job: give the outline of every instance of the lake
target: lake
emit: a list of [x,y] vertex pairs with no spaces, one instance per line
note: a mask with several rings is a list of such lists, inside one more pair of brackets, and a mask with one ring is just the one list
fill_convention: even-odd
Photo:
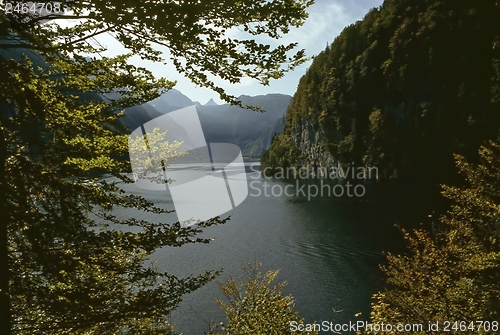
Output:
[[[232,220],[223,225],[206,229],[202,236],[217,238],[211,244],[187,245],[180,248],[165,248],[155,253],[154,258],[159,268],[179,276],[202,273],[205,269],[225,269],[218,278],[201,289],[185,297],[181,306],[171,317],[178,330],[188,335],[204,334],[208,329],[209,321],[220,322],[225,320],[224,314],[213,298],[222,297],[217,285],[230,277],[240,281],[245,279],[241,267],[258,260],[263,263],[262,270],[281,269],[278,281],[287,281],[286,294],[292,294],[296,301],[296,308],[307,323],[326,321],[338,323],[368,321],[371,295],[381,288],[383,283],[379,265],[384,262],[383,251],[404,252],[404,243],[396,224],[406,227],[416,227],[420,222],[429,223],[427,216],[432,210],[443,206],[436,189],[430,190],[416,184],[394,185],[373,181],[364,184],[366,192],[362,197],[317,196],[309,198],[300,193],[289,196],[265,196],[264,189],[276,189],[294,185],[295,181],[264,179],[247,164],[247,180],[252,183],[247,200],[222,217],[230,215]],[[140,194],[162,206],[173,209],[172,198],[165,192],[141,191],[134,185],[125,185],[124,189]],[[132,210],[123,210],[119,215],[125,217],[136,214]],[[166,220],[170,222],[176,221],[176,214],[168,214]],[[319,184],[319,180],[308,180],[306,184]]]

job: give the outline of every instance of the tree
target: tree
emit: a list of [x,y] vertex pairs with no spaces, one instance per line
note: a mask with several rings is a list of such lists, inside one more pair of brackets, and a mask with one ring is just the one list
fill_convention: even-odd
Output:
[[[168,316],[185,294],[197,289],[216,275],[217,270],[181,279],[160,271],[149,261],[153,251],[165,246],[179,247],[187,243],[207,243],[211,240],[196,237],[204,227],[224,223],[227,219],[213,218],[194,227],[183,227],[178,223],[167,224],[165,216],[169,212],[138,196],[123,193],[118,182],[133,182],[124,172],[131,170],[127,160],[128,136],[119,130],[120,110],[155,99],[175,84],[162,78],[157,79],[147,70],[126,63],[131,54],[110,57],[98,57],[104,48],[91,42],[94,37],[106,33],[112,34],[131,52],[149,60],[163,61],[154,43],[166,46],[176,67],[197,84],[213,88],[226,100],[232,99],[210,81],[208,73],[236,83],[243,76],[253,77],[265,84],[270,78],[278,77],[304,60],[302,51],[287,59],[286,55],[293,45],[271,48],[251,40],[236,41],[225,38],[224,31],[240,27],[253,35],[264,34],[276,39],[291,26],[299,26],[306,17],[305,9],[311,1],[241,1],[237,4],[227,1],[72,1],[47,2],[58,8],[66,7],[72,11],[66,17],[56,13],[26,11],[27,1],[5,2],[14,6],[19,3],[19,11],[0,12],[0,102],[2,106],[0,121],[0,202],[2,217],[0,232],[0,328],[1,334],[167,334],[173,331]],[[155,223],[135,218],[120,220],[113,214],[115,208],[133,208],[159,215]],[[69,26],[61,26],[56,23],[69,18],[82,19]],[[104,173],[114,176],[114,181],[100,178]],[[279,66],[286,61],[291,61],[287,69]],[[168,17],[163,24],[160,15]]]
[[216,300],[221,307],[226,313],[227,323],[223,324],[222,329],[226,335],[251,335],[263,335],[306,334],[318,334],[314,331],[296,331],[290,326],[294,320],[298,324],[303,324],[303,319],[299,319],[298,313],[295,309],[295,303],[292,296],[285,296],[283,292],[286,283],[279,283],[278,285],[271,287],[272,283],[279,274],[279,270],[269,270],[265,273],[261,273],[259,270],[261,263],[256,263],[246,267],[242,267],[247,275],[247,282],[237,284],[233,279],[230,279],[223,284],[218,285],[220,289],[229,302],[227,303],[218,299]]
[[278,134],[272,138],[271,144],[272,144],[271,148],[264,151],[261,157],[261,163],[263,171],[266,167],[270,167],[273,169],[294,166],[300,156],[298,148],[293,143],[291,138],[286,136],[282,134]]
[[[477,165],[469,163],[461,156],[455,156],[460,173],[464,174],[469,187],[443,187],[443,195],[455,203],[445,216],[441,218],[439,228],[430,233],[422,229],[409,233],[405,232],[405,237],[409,243],[409,255],[388,255],[388,264],[383,268],[387,278],[387,289],[374,296],[375,301],[372,306],[371,318],[373,323],[410,324],[420,323],[424,325],[424,330],[414,334],[427,334],[434,333],[427,329],[428,322],[439,322],[440,326],[438,333],[443,333],[444,321],[451,321],[450,331],[455,321],[466,321],[466,327],[457,329],[456,334],[468,334],[479,331],[477,321],[490,321],[489,329],[484,327],[481,331],[488,334],[497,334],[499,329],[500,301],[500,144],[490,141],[487,146],[482,146],[479,152],[483,163]],[[377,334],[369,330],[367,334]],[[470,328],[472,322],[475,329]]]
[[[60,2],[48,2],[68,9],[68,15],[60,15],[63,9],[42,15],[35,13],[12,12],[1,20],[3,29],[10,33],[15,43],[0,44],[4,48],[23,48],[36,50],[47,56],[56,54],[60,57],[73,57],[82,53],[93,54],[105,51],[104,47],[89,41],[103,34],[110,34],[132,53],[144,59],[159,62],[165,61],[158,47],[163,47],[169,51],[168,57],[178,70],[198,85],[211,88],[220,94],[220,98],[235,103],[239,102],[212,82],[209,76],[216,76],[236,84],[244,77],[254,78],[266,86],[270,79],[280,78],[285,73],[305,61],[303,49],[290,56],[297,43],[272,47],[268,44],[257,43],[252,37],[265,34],[272,39],[278,39],[292,28],[301,26],[307,17],[306,8],[312,4],[312,0],[242,0],[237,2],[224,0],[210,1],[189,0],[175,1],[151,0],[142,2],[110,0],[91,1],[81,0],[69,0]],[[248,34],[249,39],[236,39],[228,37],[226,33],[233,29],[242,30]],[[57,21],[70,19],[83,20],[68,26],[57,25]],[[76,59],[86,65],[86,60]],[[22,0],[21,4],[29,2]]]
[[[12,332],[20,334],[66,334],[166,333],[171,328],[166,317],[169,311],[176,307],[183,294],[193,291],[215,276],[213,271],[197,276],[180,279],[156,269],[147,259],[154,251],[164,246],[180,246],[187,243],[210,241],[196,238],[202,227],[225,222],[217,218],[206,222],[195,228],[182,228],[178,223],[166,224],[164,217],[158,215],[158,223],[132,218],[119,221],[111,210],[115,207],[133,208],[163,215],[169,212],[137,196],[122,193],[115,181],[103,181],[98,176],[106,171],[127,182],[122,172],[126,171],[128,163],[112,157],[124,155],[127,151],[128,137],[111,130],[108,124],[119,116],[108,112],[104,102],[78,102],[75,96],[64,96],[57,88],[59,82],[45,78],[49,74],[34,74],[30,63],[5,62],[1,65],[4,75],[0,85],[5,104],[2,117],[3,135],[2,152],[7,159],[3,160],[2,188],[4,221],[7,225],[8,271],[4,277],[9,279],[9,309],[7,314],[12,316]],[[136,227],[137,233],[122,231],[116,227]]]

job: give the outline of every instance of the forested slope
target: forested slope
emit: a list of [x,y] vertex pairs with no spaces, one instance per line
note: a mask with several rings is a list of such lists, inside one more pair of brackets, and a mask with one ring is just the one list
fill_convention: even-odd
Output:
[[496,138],[500,124],[499,71],[500,47],[499,43],[500,19],[499,4],[493,1],[407,0],[386,0],[381,7],[371,10],[364,19],[349,26],[322,52],[316,56],[306,74],[302,77],[287,113],[284,132],[276,138],[270,149],[263,157],[263,166],[294,165],[315,165],[326,166],[339,161],[379,167],[382,176],[404,178],[440,178],[453,171],[453,152],[473,156],[478,146],[486,139]]

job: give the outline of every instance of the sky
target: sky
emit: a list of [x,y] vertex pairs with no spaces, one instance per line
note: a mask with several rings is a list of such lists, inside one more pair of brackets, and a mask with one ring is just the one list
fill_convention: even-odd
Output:
[[[350,24],[362,19],[371,8],[380,6],[384,0],[316,0],[314,5],[308,8],[309,16],[304,25],[299,28],[295,28],[276,42],[283,44],[298,42],[296,50],[305,49],[307,57],[318,54],[339,35],[343,28]],[[232,84],[213,77],[215,84],[225,89],[226,93],[236,96],[244,95],[263,95],[271,93],[279,93],[293,95],[296,90],[299,80],[305,73],[311,62],[310,60],[288,73],[283,78],[276,80],[272,80],[268,86],[264,86],[255,80],[247,78],[242,79],[240,84]],[[177,81],[176,89],[180,91],[194,101],[198,101],[203,104],[212,98],[217,103],[222,103],[217,93],[205,88],[196,86],[176,71],[173,65],[166,65],[144,61],[137,57],[133,57],[129,60],[133,65],[147,67],[158,77],[164,77],[169,80]],[[99,39],[100,43],[109,48],[112,53],[125,53],[124,49],[107,34]],[[262,43],[272,41],[256,38],[257,41]],[[231,34],[238,35],[238,31]]]

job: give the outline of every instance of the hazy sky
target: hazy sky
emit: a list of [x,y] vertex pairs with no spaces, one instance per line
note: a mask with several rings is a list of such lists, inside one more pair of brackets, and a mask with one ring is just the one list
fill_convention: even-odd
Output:
[[[344,27],[361,19],[371,8],[380,6],[384,0],[316,0],[314,5],[308,8],[309,17],[303,26],[293,30],[282,38],[279,43],[287,44],[293,42],[298,42],[298,49],[305,49],[308,56],[316,55],[324,49],[327,43],[331,43]],[[287,73],[282,79],[271,81],[269,86],[262,86],[257,81],[244,78],[240,84],[230,84],[218,79],[214,79],[215,83],[225,89],[227,93],[237,96],[244,94],[251,96],[272,93],[280,93],[293,95],[296,90],[300,78],[305,72],[310,62],[298,67],[295,71]],[[211,98],[220,103],[218,94],[208,89],[197,87],[187,79],[177,73],[174,67],[169,65],[155,64],[142,61],[139,57],[132,57],[131,62],[136,65],[147,67],[158,77],[164,77],[170,80],[177,80],[176,88],[193,100],[197,100],[203,104]],[[120,52],[120,46],[107,36],[99,40],[113,52]],[[276,43],[269,39],[257,39],[262,43],[269,42]],[[239,35],[238,31],[233,31],[230,36],[235,37]]]

